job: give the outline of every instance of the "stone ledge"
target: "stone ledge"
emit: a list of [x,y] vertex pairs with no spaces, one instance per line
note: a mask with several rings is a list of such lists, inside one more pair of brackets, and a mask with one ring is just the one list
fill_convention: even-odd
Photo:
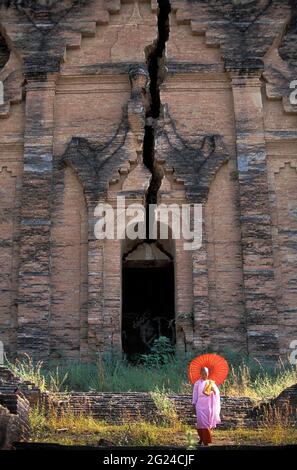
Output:
[[[128,421],[139,421],[144,420],[150,422],[158,421],[160,417],[156,406],[153,399],[149,393],[141,392],[128,392],[122,393],[100,392],[102,393],[88,392],[90,393],[53,394],[49,394],[47,404],[48,408],[52,407],[59,413],[61,413],[69,411],[77,415],[82,414],[90,414],[95,418],[110,423],[120,424]],[[251,399],[244,397],[237,398],[229,397],[222,397],[222,411],[221,415],[222,419],[221,429],[225,429],[243,426],[246,427],[251,427],[255,425],[252,412],[254,406]],[[191,395],[167,395],[175,406],[179,419],[183,422],[191,425],[195,425],[195,418],[192,407],[191,399]]]

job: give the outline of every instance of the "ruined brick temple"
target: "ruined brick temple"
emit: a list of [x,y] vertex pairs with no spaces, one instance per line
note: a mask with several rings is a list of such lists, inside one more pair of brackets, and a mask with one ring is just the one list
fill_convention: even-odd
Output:
[[[8,355],[14,357],[24,352],[44,360],[75,359],[90,360],[99,352],[111,351],[131,355],[148,351],[153,339],[161,335],[168,336],[178,351],[233,349],[263,359],[286,357],[292,341],[297,339],[297,110],[295,89],[297,77],[297,2],[293,0],[59,0],[0,0],[0,338]],[[96,206],[100,201],[115,206],[118,196],[125,196],[125,204],[202,204],[202,247],[184,251],[184,239],[174,239],[168,220],[169,238],[139,241],[126,238],[102,240],[95,238]]]

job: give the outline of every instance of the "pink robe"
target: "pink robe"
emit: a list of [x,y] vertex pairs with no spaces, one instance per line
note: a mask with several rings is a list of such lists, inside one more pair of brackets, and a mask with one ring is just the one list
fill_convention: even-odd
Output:
[[220,393],[218,387],[214,384],[210,395],[205,395],[203,392],[206,384],[206,380],[200,379],[195,382],[193,390],[193,394],[192,403],[196,408],[197,426],[198,429],[210,429],[215,428],[217,424],[221,423],[220,416]]

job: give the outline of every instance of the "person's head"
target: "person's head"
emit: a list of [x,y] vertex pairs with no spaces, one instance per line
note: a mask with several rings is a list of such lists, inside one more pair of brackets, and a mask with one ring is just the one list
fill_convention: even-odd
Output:
[[205,380],[208,378],[209,374],[209,369],[207,367],[203,367],[201,370],[201,378]]

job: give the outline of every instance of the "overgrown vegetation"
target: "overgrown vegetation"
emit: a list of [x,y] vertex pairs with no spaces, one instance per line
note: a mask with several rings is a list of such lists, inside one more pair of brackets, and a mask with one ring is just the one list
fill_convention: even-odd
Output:
[[[192,427],[181,423],[178,419],[172,420],[169,425],[144,422],[136,422],[119,425],[112,425],[97,420],[90,416],[80,415],[74,415],[68,411],[59,417],[53,409],[49,415],[45,416],[42,411],[36,408],[31,411],[30,415],[32,442],[55,442],[66,445],[136,445],[141,446],[168,445],[181,446],[191,449],[195,448],[197,441],[197,433]],[[297,442],[297,429],[290,426],[286,421],[272,422],[268,419],[260,429],[235,429],[225,430],[215,429],[214,434],[214,444],[255,444],[259,445],[270,444],[276,445],[281,444],[292,444]]]
[[165,390],[156,389],[156,390],[150,393],[153,400],[157,409],[157,416],[163,425],[174,425],[178,420],[177,411],[176,411],[174,403],[169,399]]
[[34,408],[31,412],[30,418],[32,441],[37,442],[58,442],[62,444],[80,444],[97,445],[101,443],[119,445],[137,445],[141,446],[169,444],[185,445],[185,434],[188,428],[177,420],[168,427],[152,423],[148,423],[139,421],[120,425],[111,425],[95,419],[91,416],[81,415],[75,415],[68,411],[58,416],[53,408],[50,414],[46,416],[38,408]]
[[[190,360],[200,352],[193,354],[173,355],[168,343],[161,338],[153,346],[151,354],[143,356],[137,364],[132,364],[124,359],[119,359],[110,355],[99,356],[94,363],[69,362],[59,366],[50,364],[46,365],[41,362],[35,363],[29,356],[25,356],[20,360],[8,364],[12,371],[23,379],[33,382],[43,390],[47,389],[55,392],[62,391],[114,391],[118,392],[135,391],[157,392],[161,390],[167,393],[174,393],[191,394],[192,388],[187,376],[187,368]],[[222,352],[230,364],[230,372],[227,380],[221,387],[221,394],[231,396],[247,396],[257,400],[275,397],[285,388],[297,382],[297,367],[290,365],[285,365],[280,361],[274,366],[265,366],[257,361],[230,351]]]
[[296,383],[297,381],[297,369],[293,366],[279,366],[275,369],[260,367],[254,369],[249,367],[249,365],[243,361],[242,363],[237,366],[231,365],[229,376],[224,384],[220,387],[222,395],[235,396],[246,396],[256,400],[273,398],[279,395],[282,390]]
[[171,342],[168,338],[164,336],[160,336],[157,340],[155,340],[152,346],[149,354],[143,354],[139,356],[139,363],[148,366],[152,367],[157,367],[165,364],[172,361],[171,360],[174,352],[174,348]]
[[[43,390],[60,391],[149,391],[157,408],[155,423],[136,421],[120,425],[108,424],[85,415],[74,415],[71,410],[64,410],[59,416],[54,406],[46,415],[42,409],[33,408],[30,414],[32,442],[57,442],[62,444],[101,445],[168,445],[181,446],[190,449],[196,447],[197,437],[195,429],[179,421],[174,405],[168,398],[169,393],[192,393],[192,386],[187,379],[187,367],[191,359],[202,351],[192,355],[175,355],[166,340],[161,338],[155,343],[150,355],[143,355],[136,365],[109,355],[99,356],[96,362],[89,364],[74,362],[62,365],[45,365],[41,362],[35,362],[28,356],[7,365],[24,380],[32,381]],[[259,362],[227,350],[223,354],[229,362],[230,372],[227,380],[221,387],[221,394],[232,396],[248,396],[257,400],[275,397],[285,388],[297,382],[297,368],[280,362],[274,366],[265,366]],[[214,442],[218,444],[291,444],[297,442],[297,430],[289,419],[290,413],[279,413],[268,408],[259,429],[246,429],[214,430]]]

